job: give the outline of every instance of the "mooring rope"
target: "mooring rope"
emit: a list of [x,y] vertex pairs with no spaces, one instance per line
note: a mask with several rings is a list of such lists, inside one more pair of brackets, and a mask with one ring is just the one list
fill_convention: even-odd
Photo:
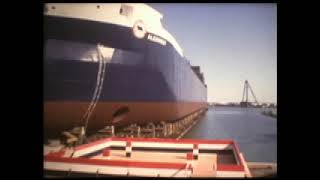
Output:
[[84,133],[86,133],[87,128],[89,120],[99,100],[103,85],[104,78],[105,74],[106,65],[106,61],[103,56],[100,49],[100,45],[98,43],[98,47],[97,49],[98,53],[99,67],[97,75],[97,82],[95,88],[94,94],[86,112],[85,113],[82,118],[83,119],[85,120],[85,124]]

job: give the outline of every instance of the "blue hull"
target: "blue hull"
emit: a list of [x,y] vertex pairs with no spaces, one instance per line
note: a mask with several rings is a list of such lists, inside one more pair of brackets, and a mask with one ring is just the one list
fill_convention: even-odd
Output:
[[[132,34],[132,29],[116,25],[89,21],[66,18],[45,16],[45,32],[46,40],[50,39],[74,41],[95,44],[99,43],[116,49],[111,60],[106,66],[103,85],[100,97],[98,103],[133,102],[150,102],[154,103],[158,102],[177,103],[188,103],[194,107],[176,114],[176,116],[169,119],[163,119],[163,121],[178,119],[189,111],[193,111],[198,109],[207,107],[207,89],[205,83],[201,81],[197,75],[192,69],[188,61],[178,53],[168,41],[165,46],[151,41],[146,38],[142,39],[135,38]],[[66,124],[61,122],[69,121],[83,123],[77,114],[84,112],[81,108],[78,112],[74,112],[74,118],[70,113],[67,117],[54,114],[59,106],[50,107],[45,104],[63,102],[88,103],[91,101],[97,82],[97,74],[99,67],[99,63],[95,62],[87,62],[70,59],[54,59],[45,57],[44,64],[44,92],[45,114],[45,129],[49,131],[67,129]],[[151,119],[145,119],[142,114],[140,120],[128,120],[126,124],[132,123],[133,121],[142,122],[154,121]],[[100,127],[105,120],[95,119],[96,126],[93,125],[89,127]],[[65,111],[70,111],[70,109],[65,109]],[[198,102],[199,106],[195,106]],[[179,112],[179,108],[175,111]]]

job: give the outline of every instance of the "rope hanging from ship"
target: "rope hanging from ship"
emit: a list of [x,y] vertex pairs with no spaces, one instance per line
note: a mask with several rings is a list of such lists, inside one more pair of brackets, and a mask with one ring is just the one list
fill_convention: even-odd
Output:
[[89,120],[99,100],[102,89],[105,73],[106,65],[106,61],[103,56],[100,49],[100,45],[98,43],[97,49],[98,55],[99,67],[97,75],[97,81],[92,99],[85,113],[82,118],[83,121],[81,122],[85,121],[85,124],[84,133],[86,133],[87,128]]
[[[82,122],[85,121],[84,134],[86,134],[88,123],[91,116],[99,100],[99,99],[102,89],[105,73],[106,65],[106,61],[103,56],[103,54],[100,49],[101,45],[99,44],[98,43],[97,47],[99,66],[98,72],[97,75],[97,81],[92,99],[85,113],[82,118]],[[140,39],[144,37],[146,34],[146,30],[144,24],[141,20],[139,20],[134,24],[133,29],[133,33],[136,37]]]

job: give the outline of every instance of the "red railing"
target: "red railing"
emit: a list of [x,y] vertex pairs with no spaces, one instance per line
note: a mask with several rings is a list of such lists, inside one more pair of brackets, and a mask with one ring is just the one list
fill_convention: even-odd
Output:
[[45,157],[46,162],[58,162],[65,163],[80,164],[93,165],[112,166],[131,167],[150,168],[158,168],[177,169],[181,169],[186,168],[187,163],[177,163],[157,162],[148,162],[130,161],[110,160],[93,159],[83,158],[72,158],[53,156],[49,156]]

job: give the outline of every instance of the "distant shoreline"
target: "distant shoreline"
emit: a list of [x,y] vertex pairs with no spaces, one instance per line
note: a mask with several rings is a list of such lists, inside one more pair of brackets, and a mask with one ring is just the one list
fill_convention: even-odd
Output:
[[276,108],[267,108],[263,109],[262,113],[261,111],[262,115],[263,115],[271,117],[277,119],[277,112]]
[[[247,108],[239,105],[238,105],[210,105],[210,107],[240,107]],[[247,106],[250,108],[262,108],[262,106]]]

